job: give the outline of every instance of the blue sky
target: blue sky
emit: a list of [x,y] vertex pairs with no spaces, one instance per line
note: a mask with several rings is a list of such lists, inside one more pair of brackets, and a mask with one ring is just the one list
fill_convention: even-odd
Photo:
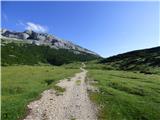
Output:
[[160,38],[159,35],[159,2],[96,2],[78,2],[74,1],[70,2],[35,2],[31,1],[25,2],[13,2],[2,2],[2,28],[6,28],[11,30],[22,31],[26,29],[32,29],[39,32],[47,32],[56,36],[73,42],[84,47],[94,51],[105,57],[106,57],[133,50],[147,48],[157,46],[159,45]]

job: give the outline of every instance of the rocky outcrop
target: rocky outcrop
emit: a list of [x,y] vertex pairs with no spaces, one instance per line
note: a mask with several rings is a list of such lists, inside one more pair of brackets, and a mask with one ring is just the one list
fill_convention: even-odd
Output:
[[5,36],[6,37],[13,38],[22,39],[26,39],[30,36],[26,33],[16,32],[12,31],[14,32],[12,32],[8,30],[4,29],[3,31],[2,29],[1,35]]
[[38,33],[31,30],[27,30],[23,32],[20,32],[10,31],[6,29],[1,29],[1,35],[9,38],[13,38],[25,40],[32,41],[31,43],[38,45],[48,45],[52,48],[60,49],[61,48],[65,49],[69,49],[73,50],[77,54],[82,52],[92,54],[98,56],[100,55],[97,54],[96,53],[84,48],[72,43],[72,42],[60,39],[52,35],[45,33]]
[[55,38],[53,36],[46,33],[37,33],[31,30],[25,30],[27,31],[22,32],[27,34],[30,36],[26,39],[31,39],[43,41],[51,41]]

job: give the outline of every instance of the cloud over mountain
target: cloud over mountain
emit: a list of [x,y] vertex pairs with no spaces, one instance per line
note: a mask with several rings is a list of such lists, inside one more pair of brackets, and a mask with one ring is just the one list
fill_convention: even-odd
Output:
[[39,25],[41,24],[36,24],[32,22],[27,22],[25,26],[25,29],[30,30],[32,30],[38,32],[43,32],[43,33],[48,31],[48,28],[45,26]]

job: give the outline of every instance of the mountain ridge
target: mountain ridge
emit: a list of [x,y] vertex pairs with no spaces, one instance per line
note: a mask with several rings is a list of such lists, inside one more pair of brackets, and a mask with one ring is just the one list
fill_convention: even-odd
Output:
[[61,39],[53,35],[46,33],[41,33],[35,32],[32,30],[26,30],[23,32],[9,31],[11,30],[5,29],[1,29],[1,37],[2,37],[6,38],[5,37],[9,38],[18,39],[22,40],[31,44],[40,45],[46,45],[52,48],[59,49],[68,49],[73,50],[74,53],[79,54],[82,52],[83,52],[95,55],[96,56],[100,56],[100,55],[92,51],[82,47],[69,41]]

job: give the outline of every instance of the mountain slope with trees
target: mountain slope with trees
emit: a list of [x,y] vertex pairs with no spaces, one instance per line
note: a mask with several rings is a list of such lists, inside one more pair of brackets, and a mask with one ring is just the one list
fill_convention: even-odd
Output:
[[79,54],[74,53],[72,50],[66,49],[60,49],[50,48],[49,46],[39,45],[39,46],[32,44],[20,43],[16,43],[12,42],[10,43],[2,43],[1,50],[1,64],[2,66],[18,64],[29,65],[33,65],[42,63],[56,65],[60,65],[69,63],[77,61],[86,61],[96,59],[100,57],[98,56],[83,52],[82,52]]
[[99,63],[112,66],[114,68],[121,70],[140,70],[141,72],[145,71],[149,71],[150,68],[155,68],[160,67],[160,47],[154,47],[154,48],[139,50],[137,50],[121,54],[113,56],[108,58],[102,59]]

